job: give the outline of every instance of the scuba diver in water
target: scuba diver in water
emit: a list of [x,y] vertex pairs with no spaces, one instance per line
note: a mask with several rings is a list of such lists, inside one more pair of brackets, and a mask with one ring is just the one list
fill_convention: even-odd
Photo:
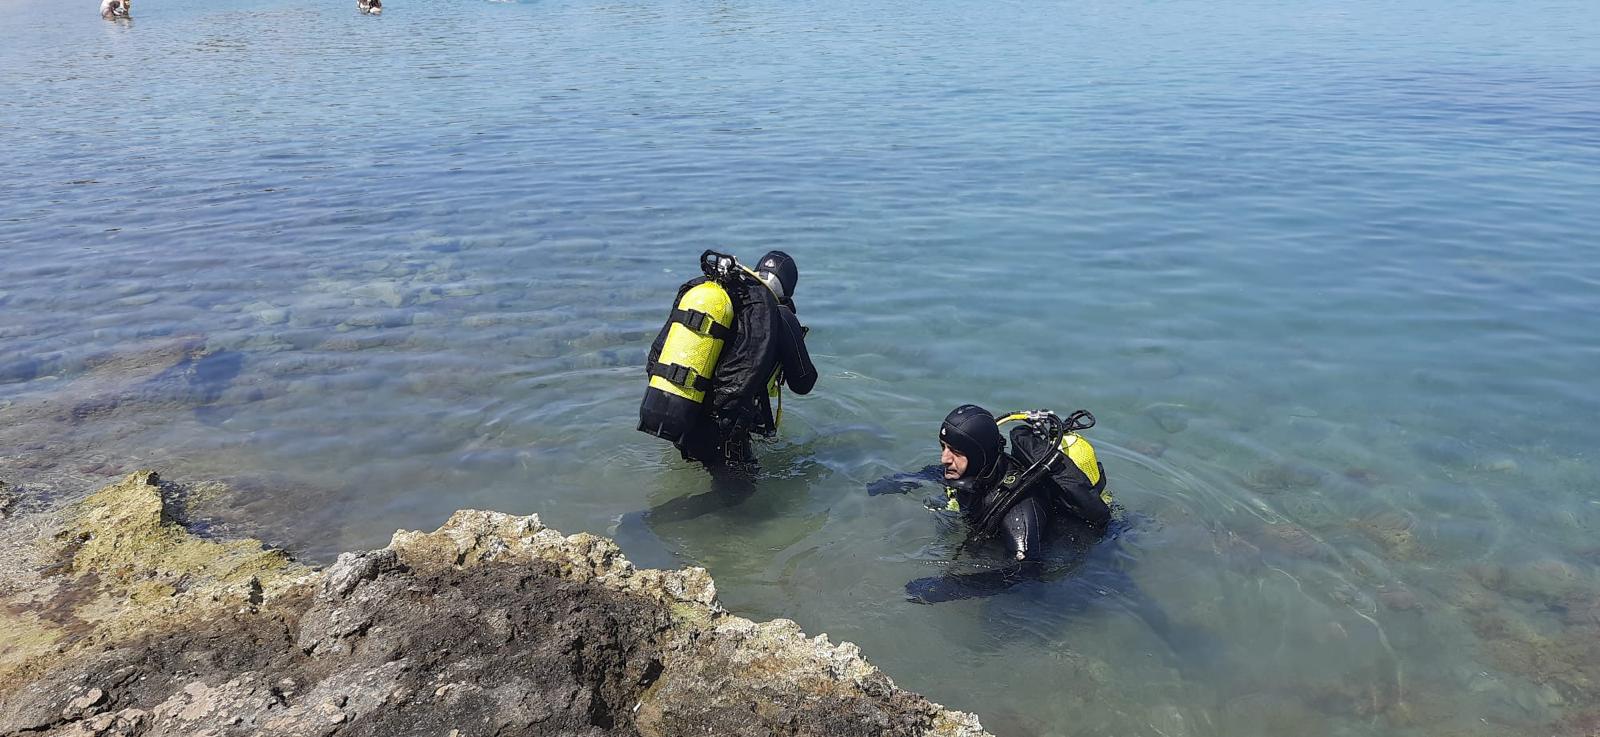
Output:
[[[1105,473],[1088,441],[1077,432],[1094,426],[1094,416],[1082,409],[1063,419],[1046,410],[1009,413],[998,420],[984,408],[968,404],[951,411],[940,427],[941,463],[915,473],[892,476],[869,485],[868,494],[906,493],[929,481],[943,482],[944,494],[929,501],[927,507],[966,527],[968,533],[955,554],[995,547],[997,536],[1006,553],[1005,563],[968,573],[955,573],[911,582],[906,589],[913,600],[928,603],[994,594],[1022,581],[1038,579],[1048,559],[1077,559],[1105,534],[1112,515]],[[1011,432],[1009,453],[999,425],[1020,422]]]
[[[1026,621],[1032,634],[1049,633],[1051,620],[1061,625],[1068,618],[1092,612],[1127,614],[1138,619],[1171,650],[1181,671],[1212,674],[1225,662],[1226,652],[1215,636],[1199,628],[1172,623],[1161,604],[1142,589],[1128,572],[1129,550],[1124,547],[1136,522],[1129,514],[1113,518],[1105,471],[1089,442],[1078,433],[1095,425],[1093,414],[1081,409],[1063,418],[1047,410],[1013,412],[997,418],[979,406],[965,404],[949,413],[940,428],[941,462],[916,472],[887,477],[867,486],[870,495],[910,492],[926,483],[941,482],[944,490],[925,504],[951,526],[967,533],[941,575],[916,579],[906,584],[908,599],[929,604],[987,596],[984,618],[997,626],[996,643],[1017,637],[1016,621]],[[1009,433],[1009,449],[999,427],[1019,422]]]
[[782,388],[786,385],[802,396],[812,390],[818,377],[804,342],[808,331],[797,318],[793,296],[799,274],[793,258],[780,250],[766,253],[753,271],[727,255],[708,250],[701,255],[702,275],[682,285],[667,321],[649,351],[646,368],[650,381],[640,408],[639,430],[672,441],[684,460],[701,463],[711,475],[710,491],[674,498],[641,513],[624,514],[618,525],[619,536],[641,523],[656,524],[687,520],[741,503],[754,494],[757,466],[750,435],[775,436],[782,418]]
[[781,251],[772,251],[763,256],[753,271],[729,256],[708,250],[701,255],[702,276],[683,284],[667,321],[651,346],[646,367],[650,382],[640,409],[640,430],[673,442],[685,460],[700,462],[716,475],[727,468],[746,474],[755,467],[750,435],[775,436],[782,416],[782,387],[786,385],[802,396],[811,391],[818,377],[804,342],[808,329],[799,323],[793,298],[799,272],[793,258]]

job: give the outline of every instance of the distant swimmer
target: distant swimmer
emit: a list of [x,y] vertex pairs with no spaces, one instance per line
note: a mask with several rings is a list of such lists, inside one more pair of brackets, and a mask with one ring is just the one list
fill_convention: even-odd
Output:
[[100,11],[102,18],[106,19],[129,18],[131,11],[131,0],[102,0],[100,7]]
[[[869,485],[868,494],[907,493],[928,481],[942,482],[945,493],[927,502],[928,508],[964,523],[968,533],[957,552],[989,546],[999,537],[1009,563],[977,574],[950,575],[911,582],[907,591],[915,601],[943,601],[995,593],[1032,576],[1047,547],[1056,546],[1055,557],[1068,548],[1081,550],[1102,537],[1112,516],[1105,472],[1088,441],[1077,433],[1094,425],[1093,415],[1080,409],[1064,419],[1047,410],[1014,412],[997,419],[984,408],[968,404],[951,411],[940,427],[941,463],[914,473],[892,476]],[[1010,433],[1011,449],[1008,453],[999,425],[1020,422]]]
[[684,459],[702,463],[715,474],[727,469],[748,470],[755,466],[750,435],[775,436],[782,418],[782,388],[785,384],[801,395],[811,392],[818,377],[804,342],[809,330],[798,321],[793,296],[799,273],[793,258],[780,250],[764,254],[753,271],[730,256],[707,250],[701,256],[702,275],[680,286],[668,319],[649,350],[646,366],[648,387],[640,408],[639,430],[672,441]]
[[382,14],[382,4],[381,0],[357,0],[358,11],[365,14],[378,15]]

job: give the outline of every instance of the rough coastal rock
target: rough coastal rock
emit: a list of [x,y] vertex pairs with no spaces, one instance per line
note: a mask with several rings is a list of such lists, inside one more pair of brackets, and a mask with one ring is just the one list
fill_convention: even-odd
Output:
[[399,531],[385,549],[342,555],[328,570],[316,571],[254,541],[203,541],[180,526],[168,487],[153,473],[141,470],[103,489],[61,517],[57,533],[26,552],[31,578],[0,587],[0,735],[64,735],[532,735],[985,735],[976,719],[897,688],[850,644],[809,637],[787,619],[757,624],[720,608],[713,581],[702,568],[665,571],[636,569],[608,539],[586,534],[563,536],[530,517],[464,509],[433,533]]

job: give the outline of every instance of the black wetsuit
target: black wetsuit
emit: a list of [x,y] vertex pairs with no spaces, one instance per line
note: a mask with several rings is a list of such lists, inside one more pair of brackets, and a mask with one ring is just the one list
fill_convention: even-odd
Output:
[[[993,506],[1014,499],[994,530],[1006,549],[1005,560],[974,573],[948,573],[943,576],[911,582],[906,589],[916,601],[942,601],[996,593],[1020,581],[1036,578],[1041,570],[1038,564],[1050,547],[1086,548],[1103,535],[1112,513],[1100,494],[1106,479],[1101,467],[1099,483],[1092,483],[1084,472],[1069,460],[1058,455],[1045,474],[1013,497],[1007,479],[1014,480],[1045,453],[1052,453],[1049,439],[1040,436],[1031,426],[1020,426],[1011,431],[1011,451],[1001,458],[997,469],[983,480],[944,481],[941,466],[930,466],[917,473],[892,476],[869,485],[868,494],[907,493],[926,481],[946,483],[944,499],[929,500],[928,507],[946,513],[957,513],[970,528],[983,520]],[[981,548],[988,542],[969,538],[962,549]],[[1061,557],[1059,549],[1051,557]]]
[[[678,449],[685,460],[698,461],[709,467],[752,464],[755,460],[750,437],[751,430],[767,433],[776,432],[776,423],[770,400],[763,387],[737,404],[732,412],[704,414],[679,442]],[[811,361],[805,342],[806,329],[799,322],[792,303],[785,301],[776,311],[780,319],[774,322],[776,350],[782,381],[799,395],[810,393],[818,378],[818,373]]]
[[[818,378],[818,373],[811,361],[804,341],[808,330],[800,324],[792,302],[786,300],[778,311],[781,319],[777,326],[778,330],[777,340],[781,382],[799,395],[806,395],[813,389]],[[771,432],[777,432],[776,419],[769,396],[763,391],[757,395],[759,406],[755,427]]]

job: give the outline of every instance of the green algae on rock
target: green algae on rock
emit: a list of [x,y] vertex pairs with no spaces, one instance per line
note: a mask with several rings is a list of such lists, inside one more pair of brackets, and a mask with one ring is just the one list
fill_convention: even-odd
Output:
[[32,590],[21,591],[0,602],[0,626],[15,633],[0,650],[0,689],[19,678],[91,648],[109,646],[141,635],[152,626],[179,626],[217,608],[252,605],[310,576],[313,570],[297,563],[281,551],[267,550],[257,541],[207,541],[191,535],[173,520],[161,481],[153,471],[133,472],[68,509],[61,529],[35,553],[37,561],[47,566]]
[[282,551],[264,549],[259,541],[213,541],[198,539],[173,520],[168,502],[163,499],[160,478],[152,471],[139,471],[81,501],[75,513],[75,523],[60,535],[70,559],[64,561],[77,576],[95,573],[104,581],[110,579],[130,582],[142,575],[151,580],[195,580],[225,585],[246,582],[263,574],[278,573],[290,568],[292,560]]

